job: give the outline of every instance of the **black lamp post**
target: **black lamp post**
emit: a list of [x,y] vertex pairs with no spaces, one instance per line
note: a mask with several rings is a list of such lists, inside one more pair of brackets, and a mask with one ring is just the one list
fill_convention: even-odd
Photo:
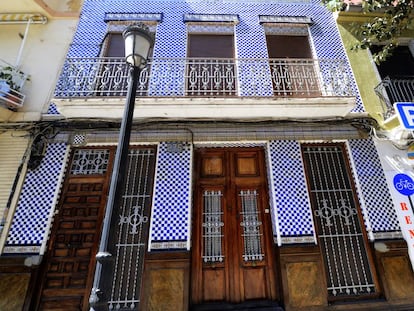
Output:
[[90,303],[96,303],[100,300],[97,295],[99,292],[101,273],[103,268],[102,265],[106,259],[108,259],[113,256],[107,251],[107,247],[112,215],[113,211],[119,209],[122,202],[122,198],[125,185],[129,144],[130,140],[137,85],[139,76],[141,71],[146,65],[150,50],[154,43],[153,37],[150,33],[148,27],[143,24],[139,23],[128,26],[123,33],[123,37],[125,41],[125,59],[129,66],[129,82],[124,113],[121,124],[117,148],[114,163],[104,221],[100,244],[98,253],[95,257],[98,259],[95,273],[94,284],[90,299]]

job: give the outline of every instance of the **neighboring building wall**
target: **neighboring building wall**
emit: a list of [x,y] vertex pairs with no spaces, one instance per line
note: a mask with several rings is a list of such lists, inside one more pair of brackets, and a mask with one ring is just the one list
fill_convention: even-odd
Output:
[[378,95],[373,91],[380,81],[380,78],[375,68],[375,64],[373,61],[369,50],[356,50],[351,48],[359,42],[355,33],[355,28],[352,23],[339,22],[338,27],[352,68],[365,109],[370,115],[380,123],[383,122],[383,110]]
[[54,89],[55,82],[74,32],[76,24],[76,20],[51,20],[46,24],[34,24],[29,26],[27,38],[22,50],[20,63],[16,64],[18,55],[22,46],[22,40],[19,36],[19,33],[23,35],[26,29],[26,24],[14,25],[0,25],[0,42],[7,42],[8,48],[0,50],[0,59],[5,61],[12,66],[17,65],[25,74],[29,75],[30,80],[26,82],[21,91],[26,97],[23,107],[18,109],[17,112],[9,114],[7,119],[0,121],[7,122],[20,122],[39,121],[44,108],[48,106],[48,101]]
[[[49,166],[45,169],[39,168],[36,172],[27,170],[27,165],[30,155],[33,138],[42,126],[35,123],[41,120],[43,109],[48,107],[50,97],[52,93],[66,53],[73,36],[77,22],[81,1],[70,1],[72,14],[63,14],[58,17],[53,15],[58,12],[37,5],[42,0],[3,1],[0,10],[0,67],[13,66],[28,75],[29,79],[19,91],[26,96],[22,107],[11,111],[0,99],[0,297],[0,310],[5,311],[23,310],[33,270],[30,266],[38,264],[41,245],[48,232],[48,225],[51,221],[52,199],[45,203],[45,197],[56,195],[59,190],[59,182],[54,174],[60,175]],[[4,249],[7,237],[19,235],[17,244],[22,248],[6,255]],[[46,23],[29,23],[24,21],[29,14],[41,15]],[[55,161],[61,169],[65,160],[55,154],[47,161]],[[52,189],[41,186],[54,181]],[[29,253],[33,246],[37,250],[33,253]],[[26,186],[30,180],[30,191]],[[35,235],[40,236],[40,240],[36,240]],[[25,209],[22,214],[22,203]],[[65,9],[61,4],[59,9]]]
[[[361,35],[358,31],[358,25],[362,25],[375,15],[375,13],[371,13],[367,15],[363,14],[361,8],[355,6],[350,11],[340,12],[337,21],[340,34],[356,80],[362,100],[365,111],[373,118],[377,121],[379,126],[386,130],[391,130],[399,125],[398,118],[387,118],[383,116],[387,109],[374,90],[382,80],[377,70],[375,62],[373,60],[372,55],[369,49],[356,49],[355,46],[361,42]],[[408,28],[397,41],[403,42],[403,45],[406,45],[408,40],[414,36],[414,32]]]

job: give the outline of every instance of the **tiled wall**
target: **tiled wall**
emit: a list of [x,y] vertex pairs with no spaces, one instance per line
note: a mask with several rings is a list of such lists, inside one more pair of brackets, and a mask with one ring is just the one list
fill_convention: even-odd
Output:
[[[269,156],[269,180],[271,197],[273,230],[275,239],[279,244],[302,243],[315,243],[315,233],[311,208],[306,183],[299,142],[292,140],[277,140],[269,142],[267,155]],[[152,228],[151,237],[153,249],[185,248],[189,246],[190,234],[188,230],[190,226],[191,202],[191,148],[186,144],[180,154],[166,152],[166,144],[162,143],[160,147],[152,220]],[[358,187],[359,199],[368,231],[373,233],[373,238],[389,237],[400,230],[391,198],[381,166],[375,146],[371,140],[352,140],[348,143],[354,178]]]
[[150,232],[150,249],[184,249],[189,248],[190,232],[191,184],[191,160],[192,148],[190,144],[186,143],[164,143],[159,144],[153,203]]
[[[301,158],[300,144],[296,141],[281,140],[279,141],[271,141],[269,145],[270,151],[270,158],[274,196],[271,201],[273,205],[274,217],[273,221],[274,227],[274,232],[281,243],[294,243],[315,242],[311,208],[307,190],[306,181]],[[275,231],[276,221],[280,232]]]
[[26,176],[18,203],[16,211],[13,218],[4,250],[4,254],[11,253],[31,253],[38,254],[43,252],[42,245],[44,245],[48,235],[48,230],[55,207],[58,194],[60,189],[67,150],[66,144],[60,143],[55,143],[48,146],[44,157],[39,167],[34,170],[29,170]]
[[[138,6],[136,1],[124,1],[116,0],[110,1],[86,0],[81,16],[79,26],[68,54],[69,57],[98,57],[109,25],[104,20],[107,13],[162,13],[162,21],[157,25],[154,52],[154,58],[163,57],[186,57],[187,33],[189,29],[184,21],[184,14],[229,14],[238,15],[239,23],[234,26],[234,31],[236,43],[236,58],[268,58],[264,28],[259,22],[259,15],[296,16],[306,16],[311,18],[314,23],[310,26],[311,40],[314,46],[315,57],[319,59],[347,59],[336,25],[331,13],[319,4],[309,3],[292,3],[269,1],[214,1],[214,5],[209,1],[182,1],[178,0],[162,1],[140,1]],[[257,87],[253,90],[250,84],[240,81],[240,95],[245,96],[272,96],[271,85],[264,75],[262,83],[256,83]],[[161,84],[170,83],[167,95],[181,95],[183,83],[177,79],[173,81],[165,81]],[[164,65],[154,63],[153,76],[158,72],[162,74]],[[353,111],[357,112],[364,111],[358,95],[356,105]],[[150,85],[150,94],[156,92],[155,85]],[[353,88],[357,94],[356,85],[353,81]],[[239,70],[248,70],[248,68],[239,68]],[[349,65],[347,70],[351,71]],[[228,25],[223,27],[228,29]]]
[[[267,54],[264,29],[259,23],[258,15],[303,16],[311,17],[314,22],[310,30],[317,58],[338,59],[347,59],[334,21],[331,15],[325,8],[313,3],[286,3],[270,1],[186,1],[177,1],[85,0],[78,29],[67,56],[74,57],[96,57],[100,55],[100,51],[108,26],[104,20],[107,13],[162,13],[163,18],[157,27],[154,57],[186,57],[187,31],[195,31],[187,27],[183,19],[184,14],[238,14],[239,24],[233,25],[236,41],[236,53],[239,58],[266,58]],[[189,249],[191,230],[191,165],[192,145],[188,143],[178,144],[160,143],[159,147],[150,234],[150,249]],[[314,242],[314,231],[310,206],[301,158],[299,141],[294,140],[273,140],[268,143],[269,171],[271,177],[274,233],[276,239],[281,243]],[[56,194],[60,186],[60,175],[63,171],[66,148],[65,144],[50,144],[41,165],[37,170],[28,172],[4,252],[19,252],[38,253],[47,236],[47,230],[54,207]],[[350,140],[348,144],[359,190],[361,205],[364,209],[367,227],[376,236],[380,237],[382,233],[399,231],[398,224],[375,147],[371,140]],[[358,112],[363,110],[359,97],[354,111]],[[179,82],[171,85],[172,90],[179,87]],[[47,113],[54,113],[53,108]],[[227,32],[230,26],[225,26]]]
[[374,142],[370,139],[362,139],[360,140],[350,140],[349,143],[352,159],[355,167],[355,171],[359,185],[360,195],[360,199],[363,198],[362,206],[365,206],[366,218],[366,224],[368,230],[372,230],[373,238],[390,237],[385,233],[399,232],[400,228],[398,222],[390,192],[387,186],[385,176]]
[[[153,202],[150,235],[150,249],[189,249],[191,234],[191,213],[192,195],[191,191],[192,161],[193,146],[188,143],[172,143],[162,142],[159,146]],[[299,142],[294,140],[274,140],[269,142],[267,150],[271,204],[273,228],[275,239],[279,244],[300,243],[315,243],[313,220],[302,162]],[[50,144],[41,165],[35,170],[28,172],[8,236],[5,253],[40,253],[47,238],[48,230],[62,179],[67,148],[65,144]],[[380,238],[398,235],[399,227],[388,188],[375,146],[372,140],[348,140],[350,159],[368,232],[375,238]],[[240,146],[240,143],[227,146]]]

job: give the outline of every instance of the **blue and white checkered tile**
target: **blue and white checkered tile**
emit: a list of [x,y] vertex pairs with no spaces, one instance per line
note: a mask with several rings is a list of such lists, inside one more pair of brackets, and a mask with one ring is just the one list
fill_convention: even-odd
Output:
[[361,139],[359,140],[350,140],[349,144],[359,183],[371,227],[374,235],[380,235],[384,232],[396,232],[400,230],[391,195],[387,185],[386,179],[374,142],[370,139]]
[[4,251],[4,253],[39,253],[41,246],[48,234],[47,230],[55,204],[56,197],[60,187],[60,177],[65,164],[66,145],[63,143],[48,144],[45,155],[41,162],[40,166],[34,170],[29,170],[26,176],[17,206],[8,235]]
[[283,140],[279,141],[273,141],[269,142],[271,166],[274,190],[275,197],[273,201],[275,205],[278,219],[272,221],[277,221],[279,226],[282,241],[285,243],[303,241],[314,242],[314,234],[312,214],[301,156],[300,146],[299,142],[290,140]]
[[57,109],[56,105],[54,103],[50,103],[49,107],[48,108],[47,114],[52,115],[58,115],[60,114],[58,110]]
[[[264,27],[259,22],[259,15],[298,16],[306,16],[311,18],[315,23],[309,27],[317,59],[340,59],[347,60],[344,48],[332,14],[317,2],[300,3],[270,1],[205,1],[201,0],[195,1],[173,0],[159,1],[155,0],[143,1],[138,6],[134,0],[109,0],[100,2],[94,1],[85,1],[78,28],[68,54],[69,57],[99,57],[100,50],[108,28],[107,24],[104,20],[107,13],[163,13],[163,18],[156,28],[156,40],[153,54],[154,58],[183,58],[187,56],[187,34],[192,28],[187,26],[184,21],[184,14],[222,14],[239,15],[239,22],[235,28],[235,49],[237,58],[259,58],[266,59],[268,55]],[[239,82],[240,96],[273,96],[272,85],[264,71],[268,70],[268,64],[265,60],[262,66],[254,66],[246,60],[238,63],[238,71],[246,73]],[[184,81],[175,77],[169,77],[164,73],[174,65],[177,71],[183,72],[184,68],[182,64],[161,61],[161,63],[155,63],[152,68],[152,79],[149,91],[151,95],[166,96],[178,96],[183,95]],[[359,112],[364,111],[359,94],[353,112]],[[342,72],[348,72],[352,74],[348,63],[346,67]],[[351,83],[354,91],[358,93],[354,79]],[[223,30],[228,30],[228,26],[223,25]],[[323,68],[321,73],[326,74]]]
[[151,222],[151,244],[157,244],[164,243],[168,249],[170,244],[165,242],[189,241],[190,235],[190,200],[191,182],[190,178],[191,174],[191,156],[192,148],[190,144],[186,143],[182,143],[179,148],[174,147],[172,151],[168,142],[164,142],[159,144],[157,167]]

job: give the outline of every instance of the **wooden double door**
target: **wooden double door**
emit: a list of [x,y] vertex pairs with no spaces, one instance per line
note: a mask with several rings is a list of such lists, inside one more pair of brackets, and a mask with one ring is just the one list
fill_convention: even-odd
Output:
[[275,264],[267,189],[264,152],[261,148],[220,148],[206,149],[202,148],[195,151],[195,173],[196,179],[194,195],[194,218],[192,260],[192,305],[198,305],[211,302],[240,303],[251,300],[278,300],[276,287]]

